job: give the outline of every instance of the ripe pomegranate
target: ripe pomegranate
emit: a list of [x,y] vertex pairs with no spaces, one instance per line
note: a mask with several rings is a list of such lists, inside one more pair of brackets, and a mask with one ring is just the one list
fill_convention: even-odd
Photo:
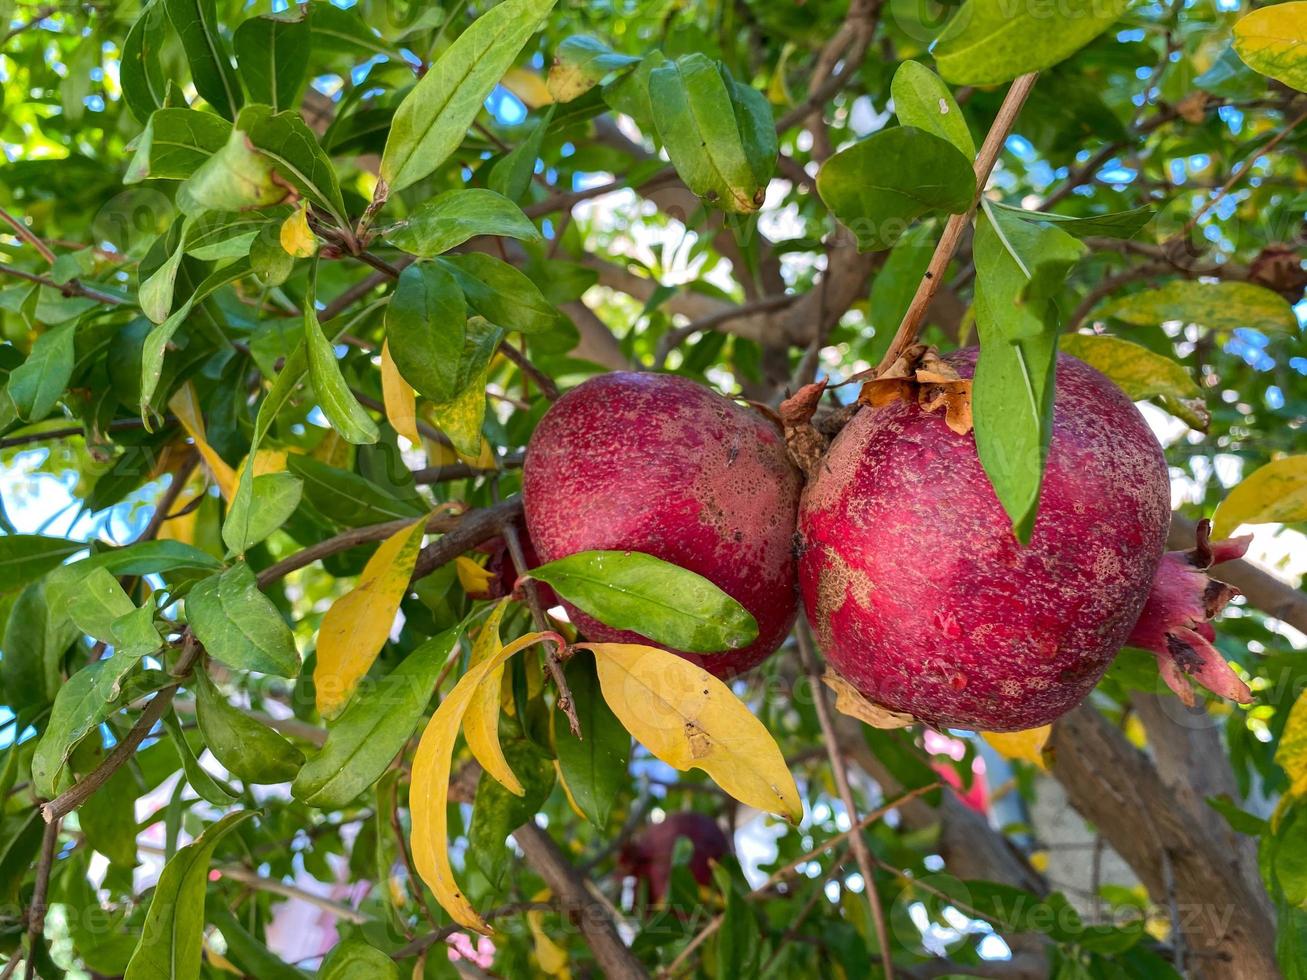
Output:
[[711,879],[711,865],[731,852],[730,841],[715,820],[706,814],[690,811],[679,811],[670,814],[660,823],[650,825],[623,847],[619,857],[619,867],[626,874],[648,884],[650,903],[656,905],[662,901],[670,882],[672,861],[677,839],[683,837],[691,842],[693,849],[688,867],[698,885],[708,885]]
[[[529,443],[524,466],[523,489],[527,527],[542,562],[587,550],[629,550],[647,553],[702,575],[742,604],[757,619],[758,637],[747,647],[705,655],[674,651],[720,677],[727,678],[757,665],[781,644],[793,624],[797,606],[793,541],[800,483],[776,428],[760,416],[687,379],[670,375],[618,372],[592,378],[566,394],[543,417]],[[603,625],[567,604],[572,621],[591,640],[650,643],[649,639]]]
[[[1227,696],[1247,701],[1249,691],[1194,627],[1230,597],[1209,592],[1202,558],[1162,556],[1171,509],[1168,472],[1160,447],[1134,404],[1107,378],[1081,361],[1062,354],[1057,363],[1053,432],[1036,521],[1029,546],[1021,547],[978,459],[973,433],[953,433],[943,417],[906,400],[858,412],[838,436],[804,492],[799,522],[802,545],[799,576],[806,609],[830,663],[868,700],[936,726],[1007,732],[1036,727],[1059,717],[1087,695],[1127,638],[1156,652],[1164,680],[1191,698],[1186,673]],[[962,377],[972,376],[977,354],[973,348],[947,358]],[[1204,559],[1232,557],[1240,548],[1232,541]]]

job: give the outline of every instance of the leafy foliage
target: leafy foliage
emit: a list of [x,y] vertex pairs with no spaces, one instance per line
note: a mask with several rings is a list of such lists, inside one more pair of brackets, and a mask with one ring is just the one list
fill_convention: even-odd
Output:
[[[1166,829],[1203,834],[1163,844],[1144,798],[1078,841],[1125,858],[1109,882],[1051,844],[1042,808],[1060,781],[1074,800],[1105,791],[1064,725],[983,740],[830,718],[803,633],[754,673],[726,684],[684,658],[641,644],[585,644],[548,608],[557,596],[609,625],[688,651],[745,646],[758,626],[742,605],[702,577],[638,552],[589,552],[538,565],[519,524],[522,453],[551,399],[597,371],[631,368],[674,370],[769,410],[819,373],[843,381],[876,368],[899,328],[944,351],[980,342],[972,405],[978,453],[1019,538],[1037,515],[1058,350],[1086,359],[1140,401],[1164,436],[1182,517],[1215,516],[1221,536],[1255,524],[1260,555],[1299,575],[1307,482],[1302,336],[1307,2],[1236,12],[1213,2],[912,5],[863,1],[608,4],[547,0],[456,3],[188,0],[80,6],[0,1],[0,462],[0,705],[0,956],[30,976],[454,976],[458,956],[498,975],[867,975],[869,969],[961,974],[995,957],[1052,977],[1174,976],[1200,960],[1298,976],[1307,946],[1307,710],[1303,591],[1246,571],[1248,599],[1222,621],[1220,647],[1257,695],[1253,706],[1183,712],[1139,651],[1125,650],[1087,705],[1122,767],[1143,763],[1159,785],[1211,788],[1169,800]],[[671,845],[666,896],[652,908],[622,886],[633,840],[651,818],[684,809],[715,816],[753,845],[696,876],[692,845]],[[338,936],[311,949],[285,928],[287,897],[335,917]],[[1233,931],[1181,920],[1176,902],[1243,915]],[[1258,891],[1226,894],[1231,860]]]

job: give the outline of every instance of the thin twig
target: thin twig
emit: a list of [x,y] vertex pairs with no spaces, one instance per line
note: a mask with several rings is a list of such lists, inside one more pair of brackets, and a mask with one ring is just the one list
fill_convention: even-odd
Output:
[[1206,213],[1224,198],[1255,164],[1259,158],[1270,152],[1307,118],[1307,109],[1271,137],[1264,145],[1250,154],[1245,160],[1231,175],[1215,196],[1208,200],[1189,220],[1180,233],[1180,237],[1187,236]]
[[661,368],[670,352],[686,339],[696,333],[714,329],[726,322],[758,313],[774,311],[789,306],[799,298],[799,294],[784,293],[764,297],[719,311],[670,330],[660,338],[654,357],[655,367]]
[[520,350],[505,340],[500,346],[500,351],[519,368],[521,372],[535,383],[545,397],[551,402],[557,400],[560,393],[556,383],[529,360],[524,350]]
[[[401,518],[395,520],[354,528],[309,546],[268,567],[258,574],[258,587],[263,588],[293,572],[319,560],[360,545],[383,540],[413,524],[413,518]],[[428,533],[447,532],[457,528],[460,522],[466,519],[467,514],[452,515],[446,512],[433,514],[427,521]]]
[[[812,645],[811,635],[806,622],[800,619],[795,633],[802,665],[810,680],[813,690],[816,711],[839,795],[851,823],[857,823],[856,805],[848,779],[846,765],[834,727],[825,690]],[[881,959],[885,980],[893,980],[894,969],[884,913],[876,887],[870,852],[862,834],[851,836],[851,847],[864,881],[864,888],[881,953]]]
[[[852,825],[849,829],[826,839],[819,845],[773,872],[764,883],[749,893],[748,898],[752,899],[762,896],[793,875],[802,866],[843,843],[892,811],[918,797],[941,787],[939,782],[932,783],[910,790],[872,811]],[[702,929],[670,964],[659,972],[659,978],[669,978],[674,976],[684,967],[690,956],[720,928],[725,918],[724,913],[714,918]]]
[[78,296],[113,305],[127,305],[130,301],[126,298],[103,292],[73,280],[61,285],[46,276],[33,273],[0,262],[0,274],[5,274],[54,289],[66,297]]
[[19,238],[26,242],[34,248],[46,259],[47,263],[53,266],[56,261],[57,257],[47,244],[32,232],[25,222],[0,207],[0,219],[11,226]]
[[[557,694],[556,706],[567,717],[571,733],[578,739],[583,737],[579,720],[563,667],[563,661],[557,648],[545,652],[545,662],[556,688]],[[512,523],[506,523],[501,531],[514,566],[517,577],[521,579],[529,571],[518,531]],[[542,606],[535,581],[528,578],[523,580],[521,586],[537,630],[544,632],[552,629]]]
[[35,977],[36,958],[35,953],[36,944],[43,932],[47,907],[48,888],[62,820],[56,819],[47,823],[44,831],[31,904],[28,911],[28,950],[25,977],[30,980]]
[[[10,436],[0,439],[0,449],[5,449],[58,439],[85,436],[85,428],[81,426],[71,426],[64,428],[41,431]],[[138,429],[144,426],[140,418],[114,420],[108,424],[108,432]],[[159,425],[168,426],[176,425],[176,418],[168,414]]]
[[[455,923],[440,928],[414,939],[404,946],[390,954],[393,960],[400,961],[419,954],[439,942],[443,942],[461,933],[466,933],[466,927]],[[506,904],[482,914],[482,918],[487,922],[523,912],[552,910],[554,906],[550,902],[523,901]]]
[[482,468],[463,463],[457,463],[427,467],[412,471],[414,482],[420,485],[427,485],[462,479],[490,476],[505,470],[520,469],[524,462],[524,453],[518,452],[496,457],[494,468]]
[[976,191],[969,209],[964,213],[951,216],[937,245],[924,276],[887,351],[877,368],[878,374],[889,368],[914,343],[928,308],[941,285],[948,266],[975,211],[991,172],[996,163],[1006,139],[1038,76],[1037,71],[1018,77],[1011,85],[987,135],[975,162]]
[[182,651],[171,673],[175,679],[172,684],[159,690],[143,710],[136,724],[94,770],[59,796],[42,806],[42,815],[48,824],[57,821],[89,799],[115,772],[133,756],[139,746],[170,707],[180,684],[202,651],[200,644],[187,631],[183,633]]

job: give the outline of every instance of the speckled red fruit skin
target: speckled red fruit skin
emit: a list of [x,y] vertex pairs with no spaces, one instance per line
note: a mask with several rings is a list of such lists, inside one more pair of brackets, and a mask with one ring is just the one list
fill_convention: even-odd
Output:
[[[858,413],[833,443],[819,474],[805,490],[800,516],[800,583],[806,609],[830,662],[870,700],[940,727],[1002,731],[1024,730],[1050,722],[1076,705],[1101,677],[1139,617],[1163,552],[1171,508],[1168,474],[1161,448],[1133,403],[1101,373],[1064,354],[1057,363],[1053,436],[1032,541],[1021,547],[977,457],[974,436],[951,433],[942,415],[902,402]],[[962,376],[970,378],[977,357],[973,348],[949,358]]]
[[[592,378],[564,395],[543,417],[529,443],[524,466],[523,491],[528,531],[543,562],[587,550],[629,550],[647,553],[700,574],[741,603],[758,620],[758,638],[747,647],[704,655],[674,651],[723,679],[752,668],[776,650],[790,630],[796,614],[794,538],[800,483],[777,429],[761,416],[686,378],[649,373],[616,372]],[[568,605],[569,617],[589,639],[604,642],[651,642],[639,635],[606,627]]]

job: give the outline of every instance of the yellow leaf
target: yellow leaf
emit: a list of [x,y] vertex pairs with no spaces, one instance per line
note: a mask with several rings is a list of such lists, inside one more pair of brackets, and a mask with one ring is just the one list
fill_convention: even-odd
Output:
[[554,758],[554,765],[556,776],[565,793],[565,797],[571,809],[575,815],[583,821],[588,819],[577,803],[572,792],[566,780],[565,775],[558,760]]
[[1300,0],[1254,10],[1235,24],[1233,45],[1240,58],[1257,72],[1276,79],[1300,91],[1307,91],[1307,3]]
[[501,84],[530,108],[538,108],[553,101],[545,81],[539,74],[520,68],[512,68],[501,78]]
[[822,678],[823,683],[836,695],[835,709],[841,713],[859,720],[877,729],[894,729],[906,727],[916,723],[916,718],[909,714],[896,712],[876,704],[863,696],[852,684],[831,668],[828,668]]
[[482,437],[481,430],[485,415],[486,403],[485,391],[489,372],[487,367],[460,394],[450,401],[433,405],[432,410],[438,426],[448,437],[461,456],[477,456],[481,450]]
[[[504,670],[502,665],[488,672],[473,695],[462,720],[464,734],[470,750],[484,770],[515,795],[524,796],[524,789],[510,767],[503,753],[498,734],[500,706],[500,691]],[[506,598],[495,605],[476,638],[469,663],[470,668],[493,659],[502,647],[499,635],[499,626],[508,604]]]
[[[535,954],[539,968],[546,974],[563,978],[570,977],[566,952],[555,943],[547,934],[543,924],[545,912],[541,909],[532,909],[527,912],[527,921],[533,937]],[[533,896],[532,901],[539,903],[547,902],[551,896],[550,889],[544,889]]]
[[1289,796],[1298,796],[1307,794],[1307,690],[1299,695],[1291,710],[1275,755],[1275,761],[1285,772],[1290,781]]
[[236,476],[233,470],[207,442],[204,422],[193,385],[189,381],[173,395],[169,402],[169,408],[195,443],[196,448],[225,500],[231,501],[236,491]]
[[334,718],[345,706],[361,679],[368,671],[388,637],[401,601],[406,593],[425,529],[425,515],[383,541],[366,565],[353,589],[334,602],[322,619],[317,646],[317,663],[314,675],[318,710],[326,719]]
[[313,257],[317,249],[317,241],[309,225],[307,217],[307,202],[303,202],[281,225],[279,236],[282,248],[290,255],[297,258]]
[[657,648],[637,644],[601,643],[580,645],[594,652],[603,696],[628,731],[657,758],[681,771],[697,767],[713,778],[722,789],[740,801],[761,810],[781,814],[797,824],[804,814],[796,785],[772,736],[728,686],[710,673],[676,655]]
[[1133,400],[1137,401],[1155,397],[1160,399],[1163,407],[1195,429],[1205,430],[1210,420],[1201,391],[1185,367],[1169,358],[1153,352],[1138,344],[1114,336],[1082,334],[1069,334],[1060,338],[1059,345],[1061,350],[1087,363],[1108,377]]
[[[283,450],[259,449],[254,453],[253,477],[287,471],[287,451]],[[245,467],[250,462],[247,454],[235,471],[235,476],[238,483],[243,475]]]
[[1228,538],[1241,524],[1282,523],[1307,520],[1307,454],[1280,458],[1261,467],[1244,479],[1226,495],[1214,514],[1212,537],[1216,539]]
[[440,467],[451,465],[460,461],[461,457],[452,447],[442,442],[431,439],[424,439],[425,446],[428,460],[431,466]]
[[473,594],[480,594],[485,593],[495,576],[474,560],[465,556],[457,556],[455,560],[455,568],[460,584],[466,593]]
[[414,389],[399,373],[390,354],[387,341],[384,341],[381,353],[381,374],[383,401],[387,417],[396,432],[408,439],[415,446],[421,446],[421,440],[416,424],[416,397]]
[[1005,733],[981,732],[982,737],[997,751],[1006,758],[1032,763],[1042,769],[1046,768],[1043,757],[1043,749],[1047,742],[1051,731],[1051,724],[1032,729]]
[[463,717],[485,677],[522,649],[541,640],[558,641],[556,634],[530,633],[506,645],[491,657],[469,668],[452,690],[442,701],[424,731],[413,761],[410,797],[412,823],[411,846],[416,868],[443,908],[462,926],[486,934],[491,931],[460,891],[449,861],[447,811],[452,755]]
[[311,453],[313,458],[340,469],[348,469],[352,466],[353,446],[348,442],[334,429],[329,429]]

